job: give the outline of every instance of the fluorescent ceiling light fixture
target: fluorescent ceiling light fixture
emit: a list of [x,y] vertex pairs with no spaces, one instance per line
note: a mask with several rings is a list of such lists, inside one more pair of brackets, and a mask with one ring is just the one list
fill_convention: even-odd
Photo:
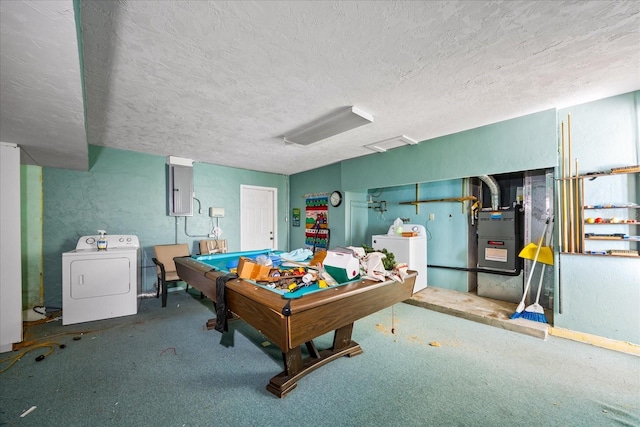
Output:
[[295,130],[290,134],[284,136],[284,141],[288,143],[294,143],[302,145],[308,145],[339,134],[366,124],[373,123],[373,116],[355,106],[351,106],[312,122],[305,126]]
[[191,159],[184,158],[173,156],[167,156],[167,164],[172,165],[176,165],[192,167],[194,161]]
[[391,149],[399,147],[405,145],[415,145],[419,143],[406,135],[401,135],[396,137],[384,140],[374,143],[366,145],[364,146],[367,148],[377,152],[385,152]]

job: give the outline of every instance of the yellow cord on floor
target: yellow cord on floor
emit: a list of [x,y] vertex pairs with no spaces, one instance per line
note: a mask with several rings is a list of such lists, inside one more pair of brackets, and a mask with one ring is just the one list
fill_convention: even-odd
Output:
[[3,364],[9,362],[9,365],[2,369],[0,369],[0,374],[4,373],[16,363],[23,357],[30,352],[37,349],[42,348],[49,348],[49,351],[44,354],[43,358],[50,355],[55,351],[55,347],[61,344],[54,342],[46,342],[44,343],[36,344],[29,348],[15,355],[0,360],[0,364]]

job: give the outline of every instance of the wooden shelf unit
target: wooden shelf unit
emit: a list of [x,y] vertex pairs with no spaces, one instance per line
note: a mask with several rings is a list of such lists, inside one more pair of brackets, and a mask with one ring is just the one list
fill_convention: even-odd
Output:
[[[571,245],[573,249],[561,246],[561,253],[597,256],[633,258],[640,258],[640,256],[614,255],[607,253],[615,249],[602,250],[587,250],[586,245],[590,242],[601,241],[630,243],[631,251],[636,251],[640,253],[640,246],[635,243],[640,242],[640,236],[631,236],[627,233],[609,233],[612,237],[608,238],[606,234],[589,237],[584,229],[591,229],[597,227],[603,230],[614,228],[618,230],[626,229],[628,231],[630,226],[636,226],[640,225],[638,214],[640,207],[635,200],[629,203],[585,204],[585,185],[589,185],[589,182],[599,178],[636,174],[640,173],[636,167],[609,172],[589,173],[572,177],[558,179],[564,192],[568,187],[576,191],[573,195],[573,213],[569,212],[569,221],[563,221],[564,227],[570,227],[573,241]],[[597,222],[591,223],[586,220],[585,211],[594,212],[594,217],[601,210],[607,212],[620,211],[623,222],[611,222],[611,217],[603,222]],[[625,222],[629,219],[633,219],[636,222]],[[635,218],[629,218],[632,212]],[[614,237],[614,234],[625,237]],[[563,206],[563,216],[565,207]],[[566,243],[563,238],[562,243]]]

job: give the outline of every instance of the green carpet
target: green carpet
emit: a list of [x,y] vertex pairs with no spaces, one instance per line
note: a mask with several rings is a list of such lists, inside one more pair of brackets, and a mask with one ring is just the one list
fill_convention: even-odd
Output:
[[[215,316],[211,302],[194,295],[171,291],[167,308],[162,309],[158,299],[142,299],[138,315],[62,327],[60,320],[27,328],[25,339],[65,344],[38,363],[35,356],[46,353],[46,348],[31,351],[0,375],[0,424],[28,426],[354,426],[549,426],[640,425],[640,358],[554,337],[545,341],[402,303],[356,322],[353,335],[365,352],[360,356],[336,360],[299,380],[297,388],[281,400],[264,389],[270,378],[282,370],[281,352],[250,326],[234,321],[226,335],[204,328],[206,320]],[[315,341],[319,349],[330,346],[332,337],[328,334]],[[0,354],[2,360],[20,352]],[[21,417],[32,405],[37,408]]]

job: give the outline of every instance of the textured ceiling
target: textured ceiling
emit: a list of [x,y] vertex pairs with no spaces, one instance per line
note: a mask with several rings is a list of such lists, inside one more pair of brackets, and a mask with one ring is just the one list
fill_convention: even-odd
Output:
[[[290,174],[373,153],[363,146],[403,134],[420,141],[551,108],[562,107],[640,89],[640,1],[419,2],[363,1],[187,2],[183,1],[80,1],[83,57],[79,59],[72,2],[1,2],[1,140],[22,145],[38,165],[87,169],[87,144],[190,158],[196,161],[269,172]],[[353,104],[374,116],[374,122],[308,146],[283,143],[283,135],[337,110]],[[79,63],[83,62],[85,102],[83,106]],[[86,106],[86,123],[81,116]]]
[[35,1],[23,2],[2,0],[0,4],[0,141],[18,144],[21,148],[21,163],[86,170],[88,166],[88,149],[86,137],[78,43],[72,1]]

